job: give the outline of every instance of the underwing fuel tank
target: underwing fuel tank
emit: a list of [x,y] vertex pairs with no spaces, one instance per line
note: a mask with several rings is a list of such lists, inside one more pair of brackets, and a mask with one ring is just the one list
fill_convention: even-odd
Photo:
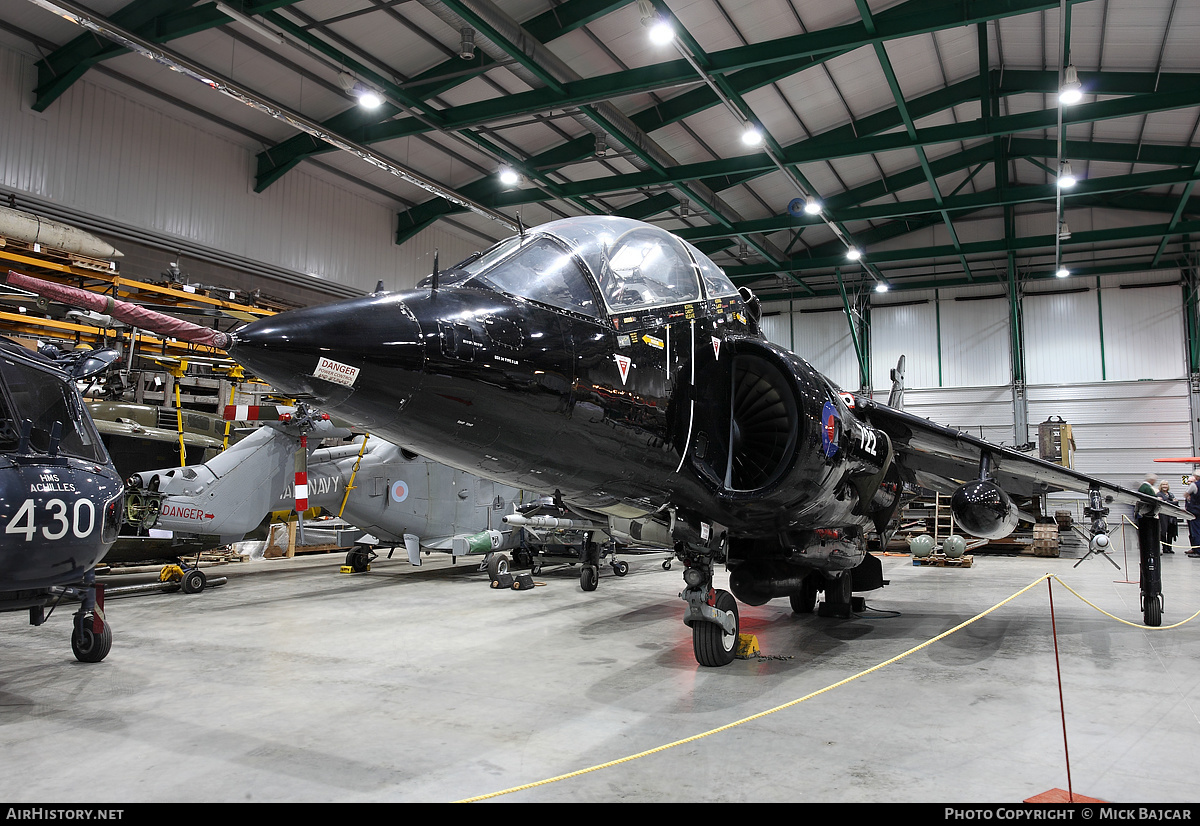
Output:
[[955,491],[951,499],[951,509],[957,524],[969,534],[986,539],[1000,539],[1012,533],[1019,521],[1019,512],[1007,494],[994,482],[987,480],[979,480],[964,484]]

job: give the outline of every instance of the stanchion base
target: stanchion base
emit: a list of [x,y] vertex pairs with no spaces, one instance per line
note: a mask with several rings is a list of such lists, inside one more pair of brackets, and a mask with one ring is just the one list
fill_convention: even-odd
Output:
[[1071,794],[1064,789],[1054,788],[1043,793],[1024,800],[1023,803],[1096,803],[1109,802],[1103,800],[1084,796],[1077,793]]

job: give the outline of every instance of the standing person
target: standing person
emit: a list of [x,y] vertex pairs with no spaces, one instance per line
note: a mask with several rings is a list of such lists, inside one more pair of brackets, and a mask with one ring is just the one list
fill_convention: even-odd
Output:
[[1200,475],[1194,472],[1189,476],[1184,495],[1184,508],[1195,517],[1188,522],[1190,550],[1186,553],[1189,557],[1196,558],[1200,557]]
[[[1158,478],[1155,472],[1147,472],[1145,479],[1138,489],[1139,493],[1152,497],[1157,497]],[[1135,506],[1134,514],[1136,519],[1153,513],[1156,507],[1140,503]]]
[[1157,496],[1158,478],[1155,472],[1150,472],[1145,475],[1145,481],[1139,486],[1138,492],[1151,496]]
[[[1174,554],[1173,545],[1178,535],[1178,518],[1164,513],[1160,513],[1159,517],[1160,529],[1160,538],[1163,554]],[[1173,504],[1177,502],[1175,496],[1171,494],[1169,482],[1163,480],[1159,485],[1158,498],[1166,502]]]

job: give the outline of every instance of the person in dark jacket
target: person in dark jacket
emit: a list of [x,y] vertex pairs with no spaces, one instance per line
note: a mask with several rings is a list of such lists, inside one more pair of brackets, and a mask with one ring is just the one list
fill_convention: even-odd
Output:
[[1200,558],[1200,475],[1193,473],[1189,478],[1184,497],[1184,508],[1195,517],[1188,521],[1190,549],[1187,553],[1189,557]]

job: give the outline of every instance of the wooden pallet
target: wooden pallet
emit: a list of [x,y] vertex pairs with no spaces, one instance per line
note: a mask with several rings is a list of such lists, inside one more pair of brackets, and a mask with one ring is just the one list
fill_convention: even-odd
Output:
[[922,558],[913,557],[913,566],[949,567],[960,568],[968,568],[973,567],[973,555],[965,555],[959,558],[952,559],[942,554],[935,553],[928,557]]

